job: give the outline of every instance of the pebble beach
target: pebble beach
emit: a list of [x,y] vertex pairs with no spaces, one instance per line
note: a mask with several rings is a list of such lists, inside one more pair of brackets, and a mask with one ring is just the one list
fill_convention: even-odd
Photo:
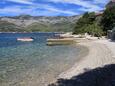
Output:
[[89,53],[78,62],[76,62],[76,63],[73,67],[66,71],[60,74],[58,78],[62,78],[69,79],[72,77],[80,74],[83,73],[88,70],[97,68],[98,67],[103,67],[104,65],[111,64],[115,64],[115,49],[114,51],[115,47],[115,42],[109,41],[111,40],[103,39],[105,40],[99,39],[101,40],[96,39],[98,40],[89,40],[91,41],[87,40],[82,40],[82,42],[76,44],[79,45],[77,44],[87,47],[89,49]]

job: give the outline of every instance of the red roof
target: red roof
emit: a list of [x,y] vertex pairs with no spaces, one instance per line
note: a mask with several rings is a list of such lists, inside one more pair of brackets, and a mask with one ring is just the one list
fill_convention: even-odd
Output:
[[110,0],[113,2],[115,2],[115,0]]
[[96,16],[100,16],[103,15],[103,12],[99,12],[95,13]]

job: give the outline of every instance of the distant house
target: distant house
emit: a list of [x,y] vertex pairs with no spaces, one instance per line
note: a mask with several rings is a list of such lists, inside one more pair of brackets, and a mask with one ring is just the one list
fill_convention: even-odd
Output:
[[[110,0],[110,1],[106,6],[106,8],[110,8],[114,6],[115,6],[115,0]],[[96,16],[99,17],[97,16],[102,16],[104,11],[105,10],[101,10],[101,11],[95,13]]]
[[115,0],[111,0],[106,6],[106,8],[110,8],[114,6],[115,6]]
[[95,13],[95,15],[96,17],[104,15],[103,14],[104,10],[102,10],[100,11]]

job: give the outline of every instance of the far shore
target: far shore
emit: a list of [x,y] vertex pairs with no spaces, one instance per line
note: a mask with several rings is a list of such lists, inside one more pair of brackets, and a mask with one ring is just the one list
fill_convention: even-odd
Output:
[[[115,64],[115,49],[114,51],[115,47],[115,43],[110,41],[107,39],[102,39],[98,40],[100,39],[94,40],[86,40],[88,39],[84,40],[84,38],[79,44],[79,45],[88,47],[89,51],[89,54],[84,57],[83,58],[83,59],[78,62],[75,63],[75,65],[73,65],[73,67],[68,70],[64,72],[59,75],[58,79],[61,78],[69,79],[73,77],[74,76],[78,75],[88,70],[97,68],[98,67],[103,67],[104,65],[111,64]],[[78,43],[77,44],[78,46]]]
[[1,33],[60,33],[64,34],[64,32],[0,32]]

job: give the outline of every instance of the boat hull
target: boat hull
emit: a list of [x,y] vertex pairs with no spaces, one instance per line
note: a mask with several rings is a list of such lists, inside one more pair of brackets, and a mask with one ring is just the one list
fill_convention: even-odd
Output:
[[17,41],[29,42],[34,40],[31,38],[17,38]]

